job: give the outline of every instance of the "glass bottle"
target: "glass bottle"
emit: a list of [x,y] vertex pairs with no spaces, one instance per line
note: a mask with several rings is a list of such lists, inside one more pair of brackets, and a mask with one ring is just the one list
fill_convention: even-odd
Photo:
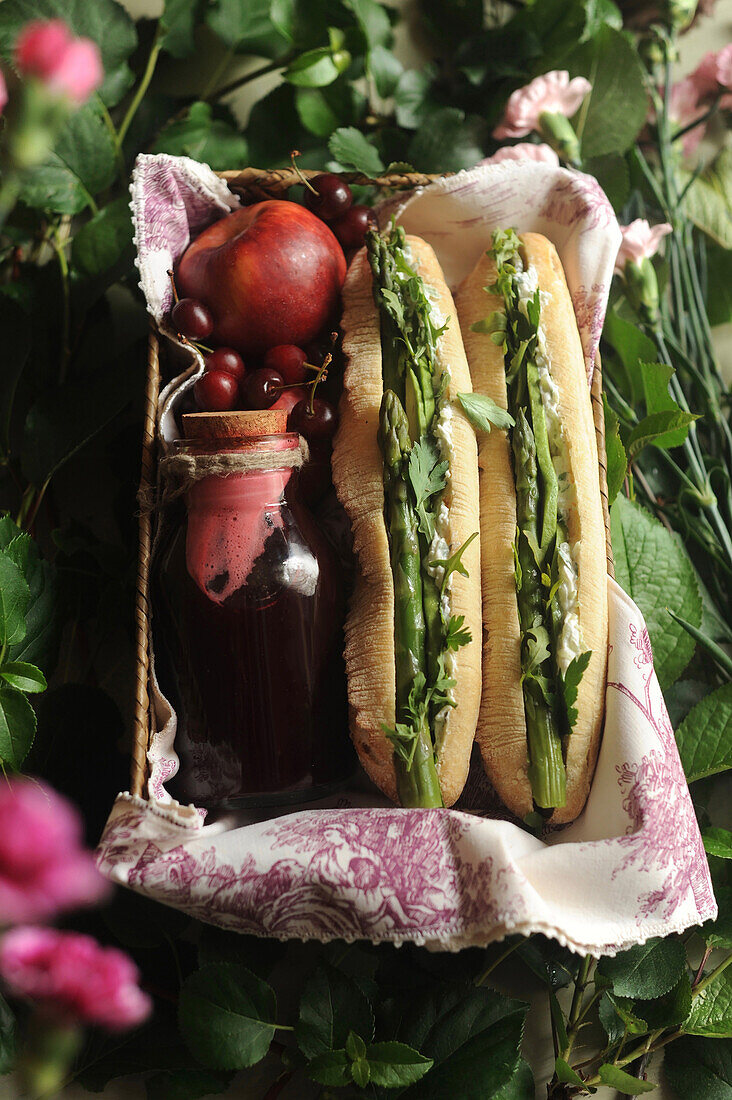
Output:
[[355,769],[348,733],[343,646],[344,593],[340,570],[332,549],[299,497],[297,459],[300,453],[299,435],[287,432],[281,411],[184,415],[185,439],[174,444],[174,454],[194,459],[200,471],[212,468],[206,461],[225,454],[245,466],[232,472],[210,474],[189,483],[184,498],[171,505],[153,571],[153,632],[156,672],[160,686],[178,714],[175,747],[180,760],[179,773],[166,785],[173,797],[202,806],[259,805],[303,801],[327,794]]

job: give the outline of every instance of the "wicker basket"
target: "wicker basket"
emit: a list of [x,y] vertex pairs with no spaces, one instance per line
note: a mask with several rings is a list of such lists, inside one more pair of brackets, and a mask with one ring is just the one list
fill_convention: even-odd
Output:
[[[145,798],[148,773],[147,754],[153,722],[150,700],[150,638],[149,583],[152,540],[152,518],[149,509],[142,509],[139,521],[139,547],[136,592],[136,691],[130,793]],[[159,338],[154,327],[149,339],[143,427],[140,499],[148,500],[155,490],[157,409],[160,389]],[[301,180],[293,168],[270,171],[248,168],[244,170],[219,173],[232,191],[248,202],[281,197]],[[601,362],[597,355],[591,393],[598,448],[600,484],[605,522],[607,567],[609,576],[614,577],[608,505]],[[349,183],[372,186],[382,190],[407,190],[433,183],[440,176],[420,174],[397,174],[371,178],[358,173],[343,173],[342,178]],[[313,177],[319,173],[312,170],[302,170],[302,176]]]

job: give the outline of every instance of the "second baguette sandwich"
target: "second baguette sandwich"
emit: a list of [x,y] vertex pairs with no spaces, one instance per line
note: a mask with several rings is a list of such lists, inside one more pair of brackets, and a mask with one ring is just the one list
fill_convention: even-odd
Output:
[[456,299],[474,389],[511,415],[511,429],[479,433],[480,511],[484,633],[483,690],[477,734],[486,771],[505,804],[522,819],[538,811],[554,823],[572,821],[584,807],[595,766],[604,712],[608,622],[605,537],[594,426],[580,340],[562,266],[552,243],[538,234],[495,233],[493,246],[459,288]]

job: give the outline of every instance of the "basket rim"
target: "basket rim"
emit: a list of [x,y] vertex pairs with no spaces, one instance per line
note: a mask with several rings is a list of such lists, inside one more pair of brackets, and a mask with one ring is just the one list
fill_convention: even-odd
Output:
[[[151,612],[149,598],[149,587],[152,544],[152,518],[149,510],[142,508],[139,515],[139,542],[135,610],[136,630],[136,685],[130,789],[131,794],[147,799],[146,784],[149,773],[148,752],[153,724],[152,705],[149,689],[151,674]],[[151,320],[145,398],[139,500],[147,500],[156,487],[158,398],[160,390],[159,330]],[[294,168],[265,170],[250,167],[216,173],[234,193],[242,193],[261,199],[284,193],[291,187],[302,182]],[[591,387],[591,398],[598,453],[600,487],[606,536],[607,573],[614,579],[614,567],[611,543],[605,441],[601,357],[597,351]],[[398,190],[421,187],[454,174],[388,173],[378,178],[355,172],[338,173],[346,182]],[[312,178],[320,174],[320,170],[301,169],[302,176]]]

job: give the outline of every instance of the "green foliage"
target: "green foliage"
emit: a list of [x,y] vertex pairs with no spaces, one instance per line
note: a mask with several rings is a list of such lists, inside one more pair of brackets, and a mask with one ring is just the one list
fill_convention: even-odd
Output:
[[295,1035],[299,1049],[309,1059],[313,1059],[324,1053],[345,1047],[348,1035],[352,1030],[371,1041],[374,1033],[374,1018],[370,1003],[355,981],[334,968],[325,966],[318,969],[305,986],[301,997],[298,1021],[295,1030]]
[[411,1004],[401,1023],[398,1037],[434,1060],[434,1067],[425,1080],[405,1094],[409,1099],[432,1100],[453,1094],[471,1100],[491,1094],[509,1085],[518,1066],[518,1050],[528,1005],[505,997],[490,989],[457,987],[444,991],[436,991]]
[[716,1038],[732,1038],[732,974],[726,970],[705,988],[700,990],[695,998],[690,1014],[684,1025],[684,1029],[688,1034]]
[[114,142],[104,121],[100,105],[91,102],[74,113],[65,126],[54,150],[43,164],[30,170],[25,176],[21,190],[21,199],[30,206],[70,215],[79,213],[93,204],[93,196],[111,184],[115,177],[116,165]]
[[241,965],[212,964],[192,973],[182,987],[179,999],[178,1017],[182,1035],[193,1054],[205,1065],[215,1070],[233,1070],[248,1067],[261,1060],[267,1053],[274,1035],[276,1015],[276,999],[272,988]]
[[98,210],[80,229],[73,239],[71,256],[73,264],[80,275],[86,278],[98,278],[109,269],[114,267],[127,250],[131,251],[132,239],[132,224],[128,201],[124,195]]
[[732,858],[732,832],[726,829],[718,828],[709,828],[702,831],[702,837],[705,849],[708,854],[721,858],[728,859]]
[[248,148],[246,141],[226,118],[215,117],[209,103],[197,102],[190,106],[184,116],[171,122],[161,133],[154,147],[154,152],[188,157],[206,162],[214,169],[234,168],[246,165]]
[[107,107],[115,106],[133,82],[133,75],[127,63],[137,43],[136,29],[132,20],[121,4],[114,0],[94,0],[93,4],[82,0],[5,0],[0,10],[0,54],[6,59],[10,59],[20,28],[30,20],[61,18],[76,35],[90,37],[100,47],[105,78],[100,94]]
[[641,945],[620,953],[613,958],[603,958],[598,966],[598,972],[611,983],[614,994],[618,997],[640,998],[645,999],[659,997],[671,990],[686,971],[686,955],[682,942],[676,938],[662,939],[654,938]]
[[690,184],[684,202],[686,212],[691,221],[714,241],[727,250],[732,249],[732,206],[729,198],[732,193],[732,149],[726,147],[720,152],[711,165]]
[[636,49],[623,32],[605,23],[568,59],[568,67],[572,76],[584,76],[590,80],[593,88],[580,109],[577,131],[581,139],[583,156],[589,158],[624,153],[634,141],[645,121],[647,112],[647,96],[643,69]]
[[436,173],[471,168],[483,157],[482,146],[486,128],[480,118],[468,116],[458,108],[446,106],[426,112],[420,120],[415,134],[407,148],[407,159],[422,171]]
[[680,542],[643,508],[619,495],[611,510],[612,541],[617,581],[640,607],[647,625],[653,649],[655,668],[662,688],[671,684],[680,676],[694,653],[694,641],[683,628],[669,616],[667,608],[671,606],[696,626],[701,622],[701,600],[691,564]]
[[2,995],[0,995],[0,1075],[7,1074],[12,1068],[14,1061],[16,1046],[16,1022],[14,1014]]
[[328,145],[331,154],[343,169],[360,172],[368,176],[378,176],[383,170],[384,166],[377,150],[360,131],[352,127],[336,129],[331,136]]
[[691,710],[678,729],[676,735],[679,751],[687,780],[691,783],[703,778],[732,768],[732,684],[728,684],[707,695]]
[[668,1047],[664,1060],[664,1073],[679,1100],[729,1100],[732,1095],[732,1039],[712,1042],[694,1038],[684,1038]]
[[[553,68],[588,76],[594,87],[574,122],[581,135],[583,170],[597,178],[624,223],[637,216],[674,221],[678,232],[665,242],[665,262],[654,261],[666,308],[657,328],[636,315],[616,283],[603,337],[608,470],[617,576],[644,613],[713,870],[720,916],[694,941],[723,952],[732,949],[731,838],[717,817],[716,777],[732,767],[729,571],[719,526],[730,526],[728,445],[720,426],[728,408],[714,374],[703,315],[687,287],[696,268],[712,324],[730,320],[730,149],[695,179],[669,159],[684,205],[667,213],[667,181],[656,175],[665,203],[649,184],[633,145],[647,112],[645,84],[657,86],[612,0],[546,0],[495,9],[473,0],[419,0],[418,16],[434,43],[434,61],[408,70],[393,51],[398,8],[378,0],[166,0],[161,17],[136,24],[116,0],[5,0],[0,6],[0,53],[8,61],[20,28],[28,19],[58,17],[99,44],[106,72],[101,94],[70,117],[52,153],[22,179],[21,199],[3,229],[0,307],[5,347],[0,382],[0,485],[9,515],[0,519],[0,762],[8,770],[24,767],[53,778],[53,763],[91,816],[94,800],[73,762],[84,759],[103,793],[96,835],[124,773],[114,774],[112,743],[122,739],[122,718],[98,683],[123,686],[120,670],[132,667],[134,520],[145,328],[132,258],[128,179],[135,154],[144,149],[194,157],[219,170],[251,164],[276,168],[298,147],[305,167],[339,166],[374,176],[405,162],[421,172],[467,169],[495,149],[491,134],[512,89]],[[149,1098],[194,1100],[226,1091],[237,1071],[262,1062],[256,1073],[293,1076],[292,1095],[307,1076],[349,1096],[532,1100],[535,1083],[520,1050],[527,1007],[475,982],[495,953],[471,950],[443,958],[410,948],[286,945],[223,933],[127,894],[103,918],[102,930],[135,954],[157,997],[155,1018],[130,1036],[92,1037],[74,1073],[92,1091],[124,1073],[143,1073]],[[636,1075],[640,1053],[665,1045],[665,1075],[682,1100],[730,1100],[732,967],[702,986],[678,939],[655,940],[593,967],[551,940],[535,935],[517,944],[513,966],[527,968],[543,984],[560,1048],[549,1100],[593,1092],[602,1084],[632,1096],[649,1089]],[[417,454],[412,487],[427,517],[440,470]],[[234,74],[249,85],[254,103],[246,123],[221,103]],[[299,1006],[279,1013],[269,977],[301,975]],[[0,1073],[13,1065],[16,1021],[0,997]],[[471,397],[465,410],[480,430],[506,426],[496,409]],[[467,633],[459,616],[445,624],[447,645],[463,644]],[[214,37],[222,64],[217,73],[198,63]],[[66,628],[63,660],[46,695],[58,651],[60,621]],[[444,564],[461,571],[463,546]],[[180,1029],[168,1005],[179,998]],[[575,997],[583,1012],[574,1020],[569,1005]]]
[[632,1076],[625,1071],[612,1064],[605,1064],[599,1068],[598,1074],[603,1084],[625,1095],[637,1095],[651,1091],[657,1087],[654,1083],[641,1080]]
[[196,25],[200,20],[201,0],[166,0],[160,22],[161,33],[160,40],[161,49],[178,59],[190,57],[195,51],[194,32]]
[[628,460],[625,449],[619,434],[619,422],[616,414],[608,402],[606,394],[603,393],[603,398],[607,471],[608,505],[612,505],[622,486],[627,472]]

